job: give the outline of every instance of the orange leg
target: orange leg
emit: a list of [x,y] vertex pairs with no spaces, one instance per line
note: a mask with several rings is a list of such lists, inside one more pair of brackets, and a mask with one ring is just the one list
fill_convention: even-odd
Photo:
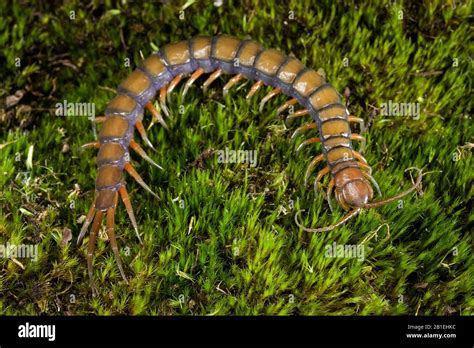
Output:
[[328,202],[329,207],[331,211],[332,213],[333,211],[333,209],[331,201],[331,197],[332,193],[335,183],[335,182],[334,178],[332,178],[329,183],[327,190],[327,194],[326,194]]
[[319,183],[324,176],[329,173],[330,168],[327,166],[326,167],[319,171],[314,182],[314,189],[316,197],[317,200],[318,194],[318,189]]
[[86,143],[80,146],[82,147],[79,148],[83,149],[94,148],[98,148],[100,147],[100,143],[99,141],[96,141],[92,142]]
[[182,97],[184,97],[187,93],[192,84],[202,75],[204,74],[204,69],[202,68],[198,68],[197,70],[193,72],[193,73],[186,83],[182,93]]
[[353,150],[354,157],[359,161],[365,164],[367,164],[367,161],[366,160],[361,153],[358,152]]
[[382,194],[379,186],[375,179],[372,176],[372,175],[366,172],[362,171],[362,173],[365,177],[371,181],[372,185],[376,188],[377,192],[378,193],[381,198],[382,196]]
[[124,166],[124,168],[142,187],[154,196],[159,200],[159,198],[144,181],[138,173],[128,161]]
[[348,118],[348,122],[353,123],[358,123],[360,127],[360,131],[361,133],[365,132],[365,124],[363,119],[361,118],[350,115]]
[[152,115],[152,119],[148,128],[148,130],[156,123],[155,121],[159,122],[165,129],[168,129],[168,127],[163,118],[159,112],[154,106],[152,102],[148,102],[146,105],[146,108],[150,111]]
[[94,117],[94,121],[96,124],[103,123],[106,119],[106,117],[104,116],[97,116],[99,117]]
[[351,139],[354,140],[360,140],[361,142],[361,146],[359,150],[360,153],[363,153],[366,143],[366,138],[361,136],[362,135],[353,133],[352,135],[351,133]]
[[160,90],[160,107],[164,114],[169,118],[170,118],[170,114],[169,109],[168,109],[166,104],[167,86],[163,86]]
[[128,193],[124,185],[119,190],[120,195],[125,206],[130,219],[133,227],[140,243],[142,245],[142,241],[138,231],[138,227],[136,221],[133,210]]
[[298,147],[296,151],[297,155],[300,152],[303,147],[313,143],[320,142],[320,138],[316,137],[315,137],[308,139],[302,142]]
[[88,244],[86,260],[87,260],[88,272],[89,277],[90,281],[90,285],[93,292],[95,295],[97,292],[94,282],[93,277],[93,257],[96,245],[97,236],[101,225],[103,212],[98,209],[95,214],[94,220],[92,226]]
[[229,90],[238,82],[244,78],[245,77],[241,74],[237,74],[229,80],[225,86],[223,88],[223,95],[225,96],[227,95]]
[[313,159],[308,165],[307,169],[305,173],[304,184],[304,186],[306,186],[310,175],[311,175],[311,173],[317,164],[323,160],[324,160],[324,154],[320,154],[320,155],[314,157]]
[[208,79],[204,82],[203,87],[204,92],[208,92],[207,91],[211,83],[215,81],[217,78],[223,74],[223,70],[219,68],[210,75]]
[[267,93],[261,101],[259,107],[259,111],[262,112],[264,107],[265,103],[275,96],[281,93],[282,92],[280,88],[276,88]]
[[368,165],[362,162],[357,162],[358,166],[365,170],[370,174],[372,173],[372,168]]
[[287,101],[281,106],[277,109],[277,115],[281,114],[284,111],[291,106],[296,104],[297,103],[297,99],[296,98],[292,98]]
[[149,139],[147,135],[144,127],[142,122],[141,121],[137,121],[135,124],[136,129],[137,129],[141,136],[144,142],[151,148],[155,151],[157,151],[156,150],[153,145]]
[[288,115],[286,118],[286,120],[291,120],[304,116],[309,115],[309,111],[307,109],[303,109]]
[[[115,221],[114,223],[115,213],[115,208],[110,208],[107,210],[106,225],[106,230],[115,258],[117,264],[122,277],[127,284],[128,281],[124,271],[119,253],[116,237],[114,229]],[[116,195],[117,197],[117,192]]]
[[136,152],[144,159],[153,165],[162,170],[164,169],[150,158],[139,144],[132,139],[130,142],[130,147]]
[[89,211],[87,215],[84,223],[81,229],[79,236],[77,240],[77,244],[75,245],[79,245],[85,235],[87,231],[89,226],[93,219],[96,211],[95,206],[95,200],[94,200]]
[[248,102],[250,102],[250,100],[253,96],[264,84],[261,80],[259,80],[253,85],[252,86],[249,92],[245,97]]
[[179,74],[168,84],[167,91],[167,98],[169,102],[170,95],[172,92],[182,79],[184,75],[185,74]]
[[291,139],[293,139],[303,132],[310,129],[314,129],[318,127],[317,126],[315,122],[311,122],[313,123],[308,123],[301,126],[295,130],[291,137]]

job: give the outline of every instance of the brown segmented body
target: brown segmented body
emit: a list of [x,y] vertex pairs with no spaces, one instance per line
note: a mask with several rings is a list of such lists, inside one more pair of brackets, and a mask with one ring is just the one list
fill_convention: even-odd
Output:
[[205,73],[212,73],[202,87],[206,88],[223,73],[236,74],[223,89],[225,93],[236,83],[244,78],[257,81],[247,96],[248,100],[264,84],[275,88],[262,99],[260,109],[270,98],[282,93],[292,98],[279,108],[279,113],[297,102],[305,108],[289,116],[288,119],[310,115],[313,120],[294,131],[293,138],[306,130],[318,128],[320,137],[305,140],[299,147],[318,142],[322,144],[322,154],[313,158],[306,171],[305,184],[317,164],[325,159],[328,164],[316,174],[315,187],[317,193],[319,183],[324,175],[331,173],[327,194],[329,203],[333,189],[340,207],[353,210],[337,223],[327,227],[312,229],[300,226],[297,213],[294,221],[304,230],[314,232],[328,231],[343,223],[362,209],[379,206],[399,198],[413,191],[421,182],[421,172],[415,185],[408,190],[394,197],[381,201],[369,203],[373,196],[371,182],[378,188],[362,155],[353,149],[352,140],[365,140],[360,135],[351,133],[349,122],[363,123],[362,119],[351,116],[342,101],[339,93],[317,72],[304,66],[297,58],[287,56],[275,49],[264,49],[259,43],[249,40],[242,40],[226,35],[211,37],[198,36],[189,40],[169,44],[149,57],[119,85],[117,95],[107,106],[98,142],[86,144],[100,148],[97,160],[96,198],[83,225],[78,241],[82,239],[92,221],[91,236],[88,247],[88,268],[92,286],[92,258],[100,222],[104,213],[107,217],[107,232],[122,276],[126,280],[119,256],[114,229],[114,215],[119,194],[122,199],[138,236],[137,226],[122,174],[124,169],[137,180],[144,188],[153,193],[129,163],[129,148],[133,149],[148,161],[156,165],[133,139],[134,128],[138,130],[146,144],[151,146],[142,123],[143,114],[146,107],[152,114],[154,120],[166,127],[166,123],[151,102],[159,90],[161,109],[167,116],[166,95],[173,90],[185,75],[192,74],[183,91],[183,96],[195,80]]

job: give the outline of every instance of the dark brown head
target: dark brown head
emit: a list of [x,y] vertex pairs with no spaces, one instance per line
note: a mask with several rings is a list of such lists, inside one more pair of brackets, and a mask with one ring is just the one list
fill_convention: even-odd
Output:
[[356,178],[358,179],[351,180],[344,183],[342,187],[338,188],[336,186],[335,195],[337,200],[341,207],[348,211],[351,208],[361,208],[371,201],[373,197],[373,190],[369,182],[363,178]]

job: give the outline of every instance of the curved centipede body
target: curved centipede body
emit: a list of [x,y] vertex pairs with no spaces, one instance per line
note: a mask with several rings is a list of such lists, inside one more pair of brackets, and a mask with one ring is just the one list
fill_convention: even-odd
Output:
[[139,239],[137,224],[126,188],[123,174],[124,170],[150,193],[154,194],[129,162],[129,150],[133,149],[146,160],[159,167],[133,138],[135,128],[149,147],[154,148],[147,136],[142,121],[145,108],[153,115],[152,124],[158,122],[167,128],[165,120],[151,102],[158,91],[161,112],[169,117],[170,113],[166,105],[166,97],[186,75],[191,75],[183,89],[183,96],[202,74],[212,73],[202,86],[206,90],[213,81],[223,74],[234,75],[224,87],[224,95],[235,84],[244,79],[256,80],[246,97],[248,101],[264,85],[274,87],[260,102],[260,110],[268,100],[279,94],[284,94],[291,98],[278,109],[278,114],[298,102],[304,108],[292,114],[288,118],[311,116],[311,121],[296,129],[293,138],[307,130],[317,128],[320,136],[303,141],[298,149],[313,143],[322,143],[322,153],[311,159],[305,174],[305,184],[318,164],[325,160],[328,165],[317,173],[314,183],[316,194],[320,180],[329,173],[331,177],[327,190],[328,201],[332,210],[330,198],[333,191],[339,205],[350,212],[334,225],[312,229],[301,226],[295,214],[295,222],[304,230],[314,232],[330,231],[360,212],[362,208],[376,207],[395,200],[413,191],[421,182],[422,175],[420,170],[417,182],[408,190],[383,201],[371,202],[373,195],[372,184],[379,191],[370,169],[361,153],[354,150],[352,140],[366,141],[362,136],[351,132],[350,123],[359,123],[363,130],[363,120],[350,115],[339,94],[318,72],[304,66],[297,58],[287,56],[275,49],[265,49],[255,41],[238,39],[227,35],[210,37],[199,36],[188,40],[166,45],[146,59],[119,85],[117,95],[107,105],[104,116],[96,120],[103,123],[98,141],[83,146],[99,148],[97,161],[98,170],[95,187],[96,196],[78,238],[79,244],[92,222],[87,252],[88,273],[94,289],[92,264],[95,245],[102,218],[106,216],[106,229],[122,278],[127,281],[120,259],[114,228],[114,218],[119,195],[123,202]]

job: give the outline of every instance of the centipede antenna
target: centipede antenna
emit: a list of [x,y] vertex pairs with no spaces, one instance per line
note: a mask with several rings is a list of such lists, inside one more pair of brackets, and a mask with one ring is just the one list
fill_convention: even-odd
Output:
[[347,214],[337,222],[334,224],[329,226],[318,228],[309,228],[304,226],[300,223],[298,218],[300,213],[300,212],[304,212],[306,210],[299,210],[295,215],[295,222],[299,228],[300,228],[307,232],[317,233],[330,231],[343,224],[353,217],[360,213],[361,212],[361,208],[356,208]]
[[156,150],[151,142],[148,137],[145,129],[142,122],[141,121],[137,121],[135,124],[135,126],[140,134],[143,140],[152,150],[156,152]]
[[259,111],[262,112],[263,112],[263,108],[266,102],[268,101],[275,96],[281,93],[283,91],[279,88],[276,88],[267,93],[261,101],[259,107]]
[[151,190],[151,189],[144,181],[138,173],[128,161],[124,166],[124,168],[142,187],[156,198],[159,200],[160,200],[159,196]]
[[185,84],[184,88],[182,92],[182,97],[184,98],[192,84],[203,74],[204,74],[204,69],[200,67],[192,74]]
[[106,224],[106,229],[109,239],[115,258],[118,267],[122,277],[127,284],[129,282],[128,281],[124,271],[119,253],[116,237],[114,229],[115,221],[115,209],[110,207],[107,211]]
[[124,204],[126,208],[126,210],[130,219],[140,244],[144,244],[143,243],[139,234],[138,229],[138,228],[133,210],[128,193],[124,185],[119,190],[120,195]]
[[379,207],[399,199],[407,195],[415,190],[421,184],[423,175],[422,169],[421,169],[414,167],[410,167],[405,170],[405,172],[408,170],[414,169],[418,171],[418,175],[416,183],[410,188],[407,190],[384,200],[372,202],[373,203],[368,203],[364,205],[364,208],[372,208]]
[[79,245],[86,233],[90,224],[92,221],[94,217],[96,209],[95,210],[95,205],[96,199],[94,199],[91,208],[90,208],[83,225],[81,229],[80,233],[78,237],[76,245]]
[[133,140],[131,140],[130,143],[130,147],[136,152],[144,159],[148,162],[160,169],[162,170],[164,169],[150,158],[139,144]]
[[159,112],[150,101],[146,104],[146,108],[150,111],[152,115],[152,119],[149,126],[148,126],[147,130],[151,129],[151,128],[155,123],[155,121],[159,122],[164,128],[168,130],[169,129],[166,123],[163,118]]

